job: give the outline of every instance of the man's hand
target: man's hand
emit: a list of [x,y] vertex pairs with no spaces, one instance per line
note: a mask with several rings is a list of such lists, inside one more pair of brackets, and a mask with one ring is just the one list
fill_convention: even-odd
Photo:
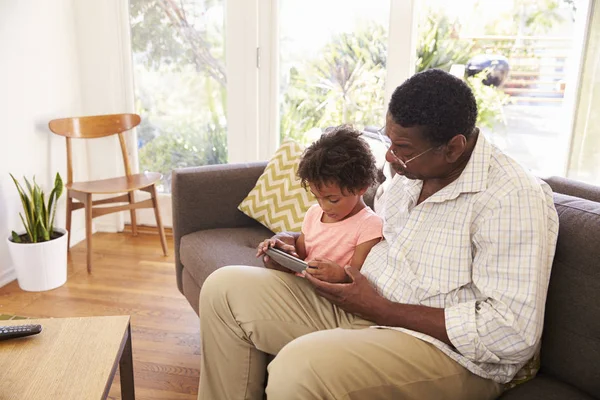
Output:
[[258,245],[256,257],[263,256],[263,262],[266,268],[272,269],[295,274],[295,272],[283,267],[272,260],[265,253],[268,248],[271,247],[277,248],[298,258],[295,247],[296,238],[289,234],[283,232],[263,241]]
[[308,273],[304,274],[305,278],[314,285],[317,293],[344,310],[348,312],[359,316],[378,325],[396,327],[402,327],[427,334],[453,347],[453,345],[448,336],[445,323],[445,312],[443,308],[436,308],[425,306],[396,303],[382,297],[362,274],[355,267],[345,266],[345,272],[352,281],[348,283],[331,283],[320,280]]
[[306,273],[322,281],[333,283],[347,283],[351,281],[343,268],[331,260],[323,258],[316,258],[308,262],[309,268],[306,269]]
[[385,309],[388,300],[382,297],[361,273],[355,268],[347,265],[344,269],[351,283],[331,283],[320,280],[309,273],[305,273],[306,279],[314,285],[317,293],[339,307],[348,312],[359,316],[365,319],[375,322],[379,319],[379,312]]

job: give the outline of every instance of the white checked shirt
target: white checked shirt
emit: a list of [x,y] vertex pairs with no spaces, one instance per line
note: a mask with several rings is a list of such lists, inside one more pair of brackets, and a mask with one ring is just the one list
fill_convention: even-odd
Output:
[[551,189],[489,143],[481,133],[466,167],[459,178],[416,206],[423,182],[396,175],[385,195],[384,217],[384,239],[370,251],[361,271],[383,296],[394,302],[444,308],[447,333],[455,349],[428,335],[401,328],[392,328],[408,333],[431,343],[473,373],[500,383],[509,382],[516,373],[534,354],[540,343],[548,284],[558,233],[558,218],[553,202]]

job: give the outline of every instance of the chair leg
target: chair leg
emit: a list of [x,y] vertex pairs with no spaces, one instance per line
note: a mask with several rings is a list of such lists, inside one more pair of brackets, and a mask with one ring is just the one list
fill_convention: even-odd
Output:
[[87,251],[87,267],[88,273],[91,273],[92,267],[92,198],[91,194],[86,194],[85,209],[86,239]]
[[[137,236],[138,232],[137,231],[136,216],[136,212],[135,208],[130,210],[131,220],[132,232],[133,236]],[[134,205],[135,201],[134,192],[129,192],[128,194],[129,198],[129,203]]]
[[164,256],[168,255],[166,240],[159,209],[157,195],[155,185],[149,187],[152,199],[154,211],[162,247]]
[[70,193],[67,193],[66,215],[66,224],[65,228],[67,231],[68,238],[67,241],[67,251],[70,252],[70,248],[71,228],[71,222],[72,204],[73,202],[71,196],[70,198]]

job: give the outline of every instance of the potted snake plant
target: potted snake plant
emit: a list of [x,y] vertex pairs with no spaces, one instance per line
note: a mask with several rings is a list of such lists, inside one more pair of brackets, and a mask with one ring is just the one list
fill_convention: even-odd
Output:
[[62,285],[66,282],[67,274],[67,232],[63,229],[54,226],[54,220],[58,201],[63,191],[63,181],[57,172],[53,187],[47,198],[44,192],[33,178],[33,185],[26,177],[24,180],[26,189],[11,175],[19,194],[24,212],[19,214],[25,230],[18,232],[13,231],[8,239],[9,250],[16,271],[18,283],[21,289],[28,291],[41,291],[53,289]]

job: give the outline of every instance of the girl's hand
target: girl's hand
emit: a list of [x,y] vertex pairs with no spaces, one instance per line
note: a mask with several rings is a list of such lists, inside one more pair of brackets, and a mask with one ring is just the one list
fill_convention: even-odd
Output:
[[344,269],[333,261],[325,258],[316,258],[308,262],[309,268],[306,269],[305,272],[322,281],[333,283],[344,283],[349,282],[349,278]]
[[263,241],[258,245],[256,257],[262,256],[264,265],[266,268],[294,274],[301,277],[301,275],[282,266],[275,262],[266,254],[266,250],[271,247],[277,248],[296,257],[298,257],[295,247],[295,237],[282,233],[281,233]]
[[280,239],[276,236],[265,240],[260,243],[257,248],[257,252],[256,257],[260,257],[261,255],[265,255],[267,249],[271,247],[277,248],[285,252],[294,256],[294,257],[298,257],[294,244],[287,243]]

